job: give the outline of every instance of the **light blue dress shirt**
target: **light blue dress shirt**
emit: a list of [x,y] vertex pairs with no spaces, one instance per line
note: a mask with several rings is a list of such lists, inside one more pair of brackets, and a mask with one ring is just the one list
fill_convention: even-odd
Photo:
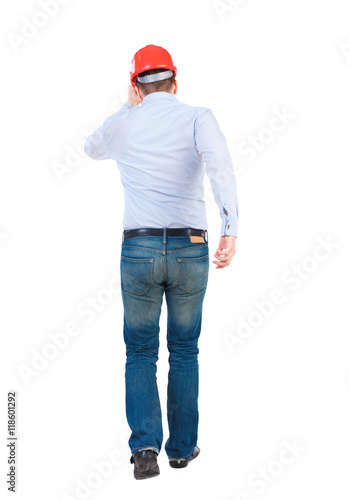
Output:
[[127,102],[115,113],[106,119],[100,127],[86,139],[85,153],[94,160],[113,159],[117,162],[124,191],[124,206],[123,229],[131,229],[148,227],[157,228],[173,228],[188,227],[208,230],[203,184],[205,171],[209,178],[215,201],[219,207],[221,222],[221,235],[237,236],[238,216],[238,204],[235,177],[232,163],[225,139],[211,110],[207,108],[190,106],[180,102],[174,95],[166,92],[155,92],[146,96],[141,105],[134,107]]

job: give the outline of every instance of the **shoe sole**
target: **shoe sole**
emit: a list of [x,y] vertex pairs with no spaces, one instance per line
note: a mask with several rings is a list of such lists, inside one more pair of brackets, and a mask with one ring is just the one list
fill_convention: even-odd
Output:
[[143,473],[138,471],[136,468],[134,471],[134,475],[135,479],[140,480],[155,477],[159,475],[160,473],[160,471],[158,467],[157,469],[148,471]]
[[195,450],[193,454],[189,459],[185,460],[179,460],[181,461],[174,460],[170,460],[169,463],[172,468],[184,468],[188,466],[188,464],[198,456],[200,452],[200,451],[199,447],[197,450]]

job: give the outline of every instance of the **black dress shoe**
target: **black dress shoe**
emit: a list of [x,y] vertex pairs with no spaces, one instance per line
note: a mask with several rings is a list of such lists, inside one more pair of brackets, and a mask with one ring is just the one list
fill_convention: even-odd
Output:
[[134,464],[134,475],[135,479],[142,479],[151,478],[156,476],[160,474],[159,467],[157,463],[157,453],[152,450],[141,450],[131,456],[130,462]]
[[176,468],[183,468],[187,466],[190,461],[194,459],[198,456],[200,452],[200,448],[196,446],[192,455],[187,459],[173,460],[169,460],[169,463],[171,467]]

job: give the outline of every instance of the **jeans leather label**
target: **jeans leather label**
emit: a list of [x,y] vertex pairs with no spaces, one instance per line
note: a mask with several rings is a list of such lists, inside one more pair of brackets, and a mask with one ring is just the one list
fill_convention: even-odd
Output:
[[205,239],[201,236],[188,236],[190,237],[190,241],[193,243],[204,243],[205,241]]

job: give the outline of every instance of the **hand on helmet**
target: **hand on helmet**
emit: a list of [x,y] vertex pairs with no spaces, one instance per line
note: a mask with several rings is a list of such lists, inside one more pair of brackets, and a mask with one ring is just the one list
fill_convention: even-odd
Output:
[[141,102],[141,100],[138,93],[137,92],[136,88],[134,88],[131,84],[128,88],[128,97],[127,102],[131,104],[133,106],[138,106]]

